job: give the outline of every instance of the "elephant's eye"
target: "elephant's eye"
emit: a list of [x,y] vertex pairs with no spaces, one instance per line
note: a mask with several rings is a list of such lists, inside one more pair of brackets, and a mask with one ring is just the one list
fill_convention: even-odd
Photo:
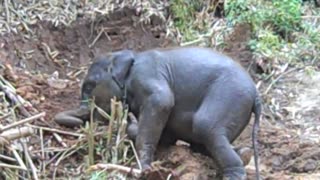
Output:
[[90,93],[95,87],[95,83],[93,82],[89,82],[85,83],[83,87],[83,91],[88,92],[86,93]]

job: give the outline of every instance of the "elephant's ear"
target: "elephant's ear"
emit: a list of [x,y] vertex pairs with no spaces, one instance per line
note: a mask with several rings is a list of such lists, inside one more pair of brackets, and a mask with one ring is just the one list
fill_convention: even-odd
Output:
[[113,54],[112,63],[112,69],[111,73],[113,77],[117,81],[118,84],[119,82],[122,87],[124,83],[124,81],[129,72],[132,65],[134,61],[134,52],[129,50],[124,50],[116,52]]

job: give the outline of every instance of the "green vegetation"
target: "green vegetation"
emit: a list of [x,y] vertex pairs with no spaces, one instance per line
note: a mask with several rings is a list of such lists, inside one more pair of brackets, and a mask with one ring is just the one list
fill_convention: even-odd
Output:
[[227,20],[233,25],[240,23],[246,23],[250,25],[253,35],[248,43],[257,60],[264,60],[282,61],[286,63],[298,63],[305,60],[309,60],[313,62],[319,57],[320,47],[320,26],[318,21],[312,18],[316,16],[319,17],[320,13],[319,9],[313,8],[313,4],[309,3],[304,4],[299,0],[274,0],[270,1],[258,0],[227,0],[224,5]]
[[231,0],[226,2],[225,9],[228,20],[232,22],[246,22],[252,25],[252,29],[254,32],[258,31],[263,28],[269,27],[271,30],[283,35],[286,36],[291,33],[300,29],[301,21],[302,20],[301,13],[301,4],[300,0],[283,0],[279,1],[275,0],[270,1],[254,0],[256,1],[250,0],[247,1],[243,0]]
[[198,9],[199,9],[201,4],[196,0],[188,0],[186,1],[182,0],[173,0],[171,3],[170,7],[174,17],[173,18],[175,27],[177,27],[183,35],[186,40],[191,40],[195,38],[194,32],[197,28],[194,23],[196,18],[196,13]]
[[212,27],[214,10],[216,9],[217,4],[210,1],[186,0],[188,1],[182,0],[174,0],[170,2],[170,13],[172,17],[174,29],[175,28],[179,29],[176,35],[182,42],[187,42],[192,41],[196,39],[202,39],[202,37],[210,37],[212,33]]
[[204,44],[204,46],[216,46],[224,43],[224,34],[238,24],[249,24],[251,28],[252,34],[251,38],[248,42],[248,46],[253,53],[255,60],[260,63],[268,65],[265,70],[267,72],[272,71],[273,65],[277,63],[284,64],[299,64],[306,61],[314,64],[320,55],[320,23],[319,19],[320,13],[320,8],[315,8],[313,2],[303,2],[300,0],[272,0],[268,1],[260,0],[225,0],[223,6],[225,23],[220,23],[219,26],[213,27],[218,18],[214,17],[214,13],[217,8],[217,1],[173,0],[170,4],[170,10],[174,28],[178,29],[177,36],[180,41],[184,44]]
[[102,171],[98,172],[93,172],[91,175],[91,176],[90,180],[94,180],[107,179],[108,176],[106,172],[105,171]]

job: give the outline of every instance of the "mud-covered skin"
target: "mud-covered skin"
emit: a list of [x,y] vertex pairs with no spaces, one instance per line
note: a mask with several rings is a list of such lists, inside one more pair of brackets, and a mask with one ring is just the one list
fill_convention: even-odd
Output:
[[[261,108],[258,93],[252,80],[246,71],[238,64],[228,57],[209,49],[208,48],[187,48],[162,49],[139,52],[125,50],[98,57],[89,69],[82,88],[82,99],[87,99],[95,96],[104,97],[95,99],[98,106],[103,107],[108,113],[110,109],[110,99],[114,96],[120,99],[127,93],[127,102],[131,111],[138,117],[138,132],[135,139],[135,144],[143,169],[148,169],[153,159],[154,152],[160,140],[169,138],[169,143],[179,139],[183,140],[192,144],[198,144],[204,146],[220,167],[225,178],[236,179],[244,179],[246,175],[242,161],[231,145],[247,125],[253,111],[255,114],[254,135],[256,134]],[[257,155],[255,151],[255,161],[257,161]],[[81,106],[87,106],[83,102]]]

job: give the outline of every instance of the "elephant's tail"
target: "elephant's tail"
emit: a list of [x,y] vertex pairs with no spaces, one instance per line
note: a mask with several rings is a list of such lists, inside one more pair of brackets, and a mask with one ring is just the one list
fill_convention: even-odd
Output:
[[254,154],[254,158],[256,173],[256,179],[259,180],[260,178],[259,167],[258,162],[258,158],[257,141],[257,135],[259,128],[260,122],[260,118],[262,109],[262,105],[260,96],[258,94],[257,97],[255,99],[253,110],[255,117],[253,127],[252,135],[252,139]]

